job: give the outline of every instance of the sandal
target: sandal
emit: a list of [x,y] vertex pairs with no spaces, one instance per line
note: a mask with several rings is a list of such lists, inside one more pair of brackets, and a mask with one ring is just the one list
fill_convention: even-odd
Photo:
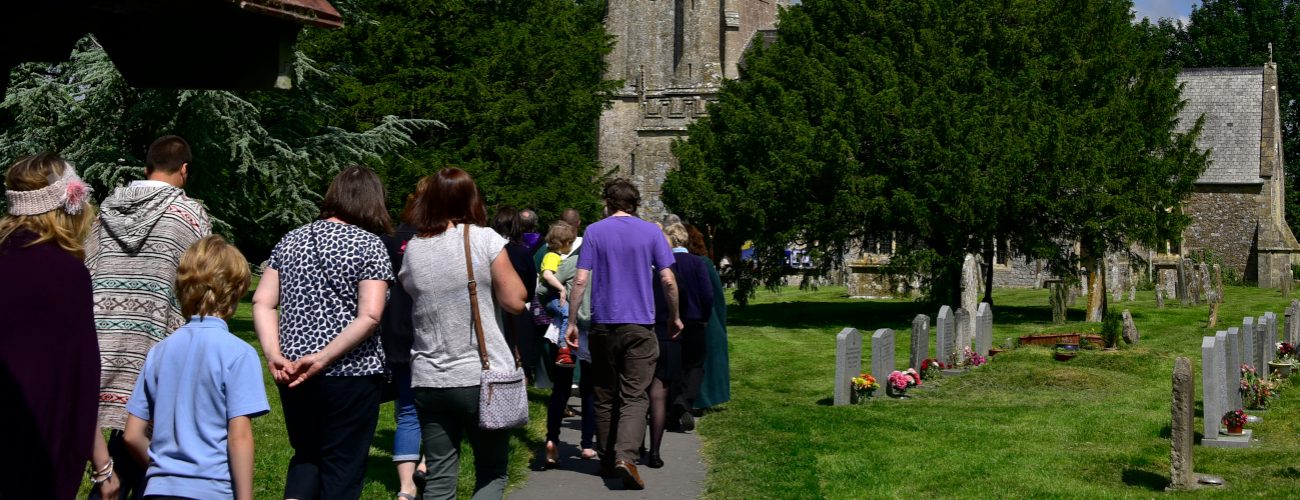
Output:
[[547,441],[545,451],[546,455],[545,460],[545,468],[555,468],[558,464],[558,450],[553,441]]
[[397,492],[397,497],[398,497],[404,500],[418,500],[415,494],[403,492]]

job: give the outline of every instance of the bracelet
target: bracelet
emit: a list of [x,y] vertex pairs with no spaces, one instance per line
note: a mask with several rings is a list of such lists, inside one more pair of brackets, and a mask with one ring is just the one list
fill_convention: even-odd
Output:
[[114,463],[113,459],[110,456],[110,459],[106,465],[100,470],[95,470],[93,464],[93,460],[87,470],[88,474],[92,476],[92,478],[95,476],[99,476],[103,475],[107,473],[111,473]]
[[92,477],[91,481],[93,486],[97,486],[105,482],[113,476],[113,472],[111,469],[101,477],[99,476]]

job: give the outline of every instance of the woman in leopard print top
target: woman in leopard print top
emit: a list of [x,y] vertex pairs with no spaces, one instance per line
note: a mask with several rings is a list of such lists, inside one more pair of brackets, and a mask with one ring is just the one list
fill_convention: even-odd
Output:
[[358,498],[361,492],[371,440],[376,427],[385,367],[383,352],[376,332],[393,275],[389,258],[378,234],[392,232],[391,223],[384,205],[384,189],[377,175],[367,168],[354,166],[343,170],[333,181],[325,196],[318,220],[288,233],[275,247],[253,299],[254,324],[270,370],[279,388],[287,431],[294,451],[287,475],[284,498]]

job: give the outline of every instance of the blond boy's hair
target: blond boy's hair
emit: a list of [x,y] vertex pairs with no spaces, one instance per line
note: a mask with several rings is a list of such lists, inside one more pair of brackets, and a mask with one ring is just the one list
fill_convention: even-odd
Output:
[[184,316],[216,316],[226,320],[234,315],[240,300],[250,286],[250,273],[247,261],[239,250],[218,235],[210,235],[194,243],[181,257],[176,276],[176,292]]
[[569,253],[573,243],[576,239],[576,232],[573,226],[563,221],[559,221],[551,225],[546,237],[546,242],[550,251],[560,254]]

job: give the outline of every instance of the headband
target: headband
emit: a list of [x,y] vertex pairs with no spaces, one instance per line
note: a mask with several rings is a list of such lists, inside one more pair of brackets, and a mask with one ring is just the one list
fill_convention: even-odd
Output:
[[42,214],[61,207],[67,214],[79,214],[93,189],[78,177],[72,165],[64,161],[64,172],[57,180],[42,188],[26,191],[6,190],[5,195],[8,202],[8,213],[17,216],[25,216]]

